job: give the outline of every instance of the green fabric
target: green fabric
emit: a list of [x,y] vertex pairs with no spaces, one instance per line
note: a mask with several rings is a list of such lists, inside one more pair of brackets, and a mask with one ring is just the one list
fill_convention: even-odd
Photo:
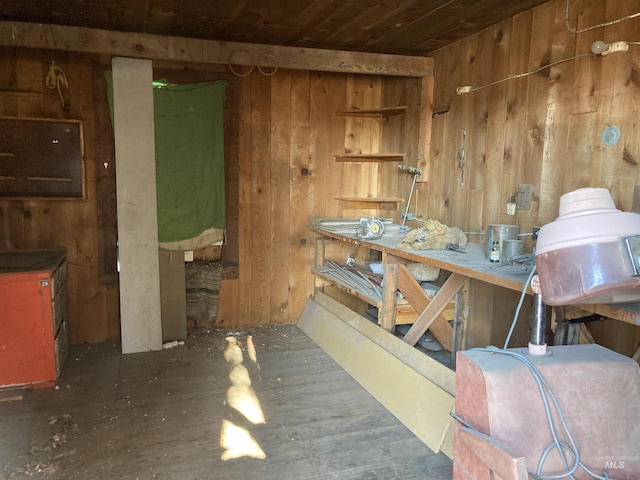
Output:
[[[225,230],[225,207],[223,109],[226,81],[182,85],[168,84],[153,87],[154,101],[157,206],[158,214],[158,242],[175,242],[193,238],[210,228]],[[106,72],[110,107],[113,121],[113,109],[111,72]]]

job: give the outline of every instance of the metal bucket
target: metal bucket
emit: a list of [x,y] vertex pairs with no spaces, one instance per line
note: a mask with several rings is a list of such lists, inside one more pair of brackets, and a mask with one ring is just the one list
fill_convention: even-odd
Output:
[[524,254],[524,240],[517,240],[507,239],[503,241],[501,260],[506,262],[510,261],[515,257],[517,257]]
[[504,240],[517,240],[519,231],[519,227],[516,225],[495,224],[488,226],[487,235],[487,243],[486,254],[487,258],[490,258],[490,252],[494,242],[498,242],[500,253],[500,259],[503,260],[503,244]]

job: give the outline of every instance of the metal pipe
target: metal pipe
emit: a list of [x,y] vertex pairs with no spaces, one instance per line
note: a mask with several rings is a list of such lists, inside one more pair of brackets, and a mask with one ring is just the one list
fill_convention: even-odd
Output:
[[400,229],[401,232],[406,232],[407,229],[405,225],[410,205],[416,182],[418,176],[422,175],[422,170],[417,168],[399,164],[398,167],[400,169],[414,174],[412,184],[407,202]]
[[540,293],[534,293],[534,308],[532,320],[532,326],[531,341],[529,344],[529,353],[533,355],[545,355],[547,345],[545,340],[546,314],[546,306]]
[[405,224],[407,217],[415,186],[416,181],[419,174],[415,173],[413,179],[412,184],[404,213],[400,230],[401,232],[405,232],[406,228]]
[[545,342],[545,305],[541,294],[534,294],[534,309],[532,329],[532,335],[531,342],[535,345],[543,345]]

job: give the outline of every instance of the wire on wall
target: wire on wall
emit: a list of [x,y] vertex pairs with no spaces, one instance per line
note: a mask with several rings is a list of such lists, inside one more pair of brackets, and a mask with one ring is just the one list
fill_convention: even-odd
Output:
[[277,63],[278,65],[278,60],[276,56],[274,54],[270,53],[266,53],[263,58],[269,59],[277,66],[273,67],[271,71],[269,71],[265,72],[260,65],[257,67],[260,73],[266,76],[272,76],[277,72],[278,68]]
[[[230,69],[232,73],[238,77],[245,77],[251,74],[254,68],[251,64],[251,59],[249,53],[245,50],[236,50],[229,55],[228,64]],[[245,72],[241,73],[234,70],[233,64],[238,65],[249,65],[249,70]]]
[[640,45],[640,42],[633,42],[621,41],[610,43],[606,43],[600,40],[592,43],[591,54],[581,54],[544,65],[535,70],[510,76],[478,87],[468,86],[461,86],[456,89],[457,95],[465,94],[478,91],[504,82],[510,80],[524,77],[532,75],[548,68],[580,58],[585,57],[605,56],[617,52],[627,51],[629,45]]
[[61,68],[56,65],[55,61],[52,61],[47,74],[45,81],[47,87],[51,89],[57,89],[61,101],[61,105],[64,110],[65,106],[65,102],[61,89],[61,85],[67,88],[69,87],[68,81],[64,72]]
[[514,75],[492,82],[488,84],[476,87],[468,86],[461,86],[456,89],[456,93],[459,95],[474,92],[499,84],[510,80],[529,76],[551,67],[583,57],[593,57],[593,54],[580,54],[574,56],[544,65],[535,70]]
[[[251,74],[254,68],[253,61],[250,54],[245,50],[236,50],[229,55],[228,64],[229,68],[233,74],[239,77],[245,77]],[[273,76],[278,70],[278,58],[273,53],[265,53],[263,56],[266,61],[265,63],[270,63],[275,65],[269,70],[265,70],[263,66],[258,65],[257,70],[262,74],[266,76]],[[249,67],[248,71],[242,73],[235,70],[234,69],[233,65],[248,65]]]
[[611,21],[579,29],[572,27],[569,23],[569,0],[566,0],[565,7],[565,21],[566,27],[571,33],[575,34],[584,32],[616,24],[626,20],[632,19],[640,16],[640,12],[634,13],[618,19]]
[[[457,95],[465,94],[478,91],[507,81],[532,75],[548,68],[583,57],[591,57],[600,55],[604,56],[616,52],[626,51],[629,45],[640,45],[640,42],[632,41],[624,41],[609,43],[598,40],[592,46],[592,54],[581,54],[544,65],[535,70],[514,75],[478,87],[468,86],[461,86],[456,89]],[[569,23],[569,0],[565,0],[565,21],[566,27],[571,33],[576,34],[616,24],[634,18],[640,17],[640,11],[615,20],[579,29],[572,27]]]

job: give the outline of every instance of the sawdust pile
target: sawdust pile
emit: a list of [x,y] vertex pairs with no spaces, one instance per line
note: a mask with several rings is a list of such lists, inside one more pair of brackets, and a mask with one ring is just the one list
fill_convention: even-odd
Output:
[[24,476],[32,477],[36,475],[51,475],[57,471],[62,461],[68,457],[75,454],[76,451],[70,443],[75,437],[79,428],[71,415],[65,414],[49,417],[49,424],[54,426],[54,433],[39,444],[32,445],[29,453],[33,460],[24,466],[17,467],[11,471],[0,475],[0,479],[5,480],[20,478]]
[[422,227],[410,231],[405,237],[397,246],[401,249],[428,250],[445,250],[449,244],[454,244],[462,248],[466,247],[467,242],[467,238],[463,231],[458,227],[450,227],[445,225],[434,219],[427,219]]

